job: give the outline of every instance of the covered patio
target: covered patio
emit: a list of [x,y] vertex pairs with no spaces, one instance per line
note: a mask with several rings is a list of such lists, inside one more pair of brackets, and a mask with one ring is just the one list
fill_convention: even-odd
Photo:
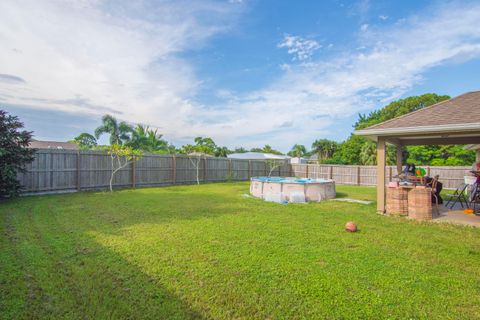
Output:
[[[404,146],[428,145],[473,144],[480,144],[480,90],[463,94],[459,96],[384,122],[364,129],[355,131],[356,135],[364,136],[377,142],[377,211],[383,215],[386,210],[386,144],[396,145],[396,163],[398,175],[402,172],[402,154]],[[480,153],[477,149],[477,162],[480,161]],[[475,217],[476,218],[480,221],[480,217]]]

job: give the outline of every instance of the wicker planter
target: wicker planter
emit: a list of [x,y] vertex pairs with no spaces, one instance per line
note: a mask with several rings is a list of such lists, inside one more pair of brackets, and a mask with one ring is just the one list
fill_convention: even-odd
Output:
[[408,215],[412,218],[418,220],[431,220],[432,218],[431,188],[421,189],[416,188],[411,190],[408,194]]
[[392,215],[399,215],[404,216],[408,215],[408,194],[409,190],[405,188],[388,188],[387,190],[386,213]]

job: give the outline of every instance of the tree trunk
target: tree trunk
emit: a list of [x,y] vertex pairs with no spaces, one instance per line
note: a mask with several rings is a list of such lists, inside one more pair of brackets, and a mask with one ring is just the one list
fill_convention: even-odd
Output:
[[114,175],[114,171],[113,170],[111,175],[109,184],[110,192],[113,192],[113,187],[112,187]]
[[133,161],[131,161],[125,160],[125,164],[122,165],[121,162],[122,161],[118,158],[119,167],[114,169],[114,158],[112,158],[112,173],[111,175],[109,184],[110,188],[110,192],[113,192],[113,180],[116,173],[120,170],[125,167]]
[[113,192],[113,187],[112,187],[115,170],[114,172],[114,159],[115,161],[113,154],[111,157],[112,168],[111,168],[112,170],[110,179],[109,184],[110,192]]

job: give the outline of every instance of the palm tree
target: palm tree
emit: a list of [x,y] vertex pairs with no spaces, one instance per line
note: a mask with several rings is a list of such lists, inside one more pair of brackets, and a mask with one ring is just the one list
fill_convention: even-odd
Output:
[[232,152],[228,149],[228,148],[224,146],[225,147],[217,147],[215,151],[215,156],[218,157],[228,157],[226,156]]
[[162,140],[163,135],[157,133],[157,129],[154,130],[147,127],[147,145],[150,150],[148,151],[156,151],[167,150],[168,148],[168,142],[163,139]]
[[111,145],[116,144],[121,145],[125,142],[130,140],[130,135],[134,129],[124,121],[118,123],[117,119],[110,115],[104,115],[102,118],[102,125],[95,129],[95,137],[98,139],[101,135],[105,133],[110,134],[110,138],[109,140]]
[[377,151],[376,148],[376,144],[368,141],[362,147],[360,153],[360,160],[362,165],[375,165],[376,163],[376,155]]
[[295,144],[292,148],[288,155],[292,157],[302,157],[307,153],[306,148],[304,145]]
[[132,134],[130,141],[127,142],[128,146],[132,147],[134,149],[143,149],[144,146],[147,145],[147,140],[148,140],[147,136],[148,132],[148,128],[144,127],[144,126],[139,124],[133,129]]
[[323,160],[331,158],[336,150],[338,145],[335,141],[330,140],[326,139],[320,139],[315,141],[314,141],[312,145],[312,150],[319,155],[319,159]]
[[133,129],[131,139],[126,144],[134,149],[141,150],[150,152],[161,151],[168,151],[168,143],[162,138],[162,134],[158,134],[157,129],[154,130],[149,128],[148,126],[144,126],[139,124]]

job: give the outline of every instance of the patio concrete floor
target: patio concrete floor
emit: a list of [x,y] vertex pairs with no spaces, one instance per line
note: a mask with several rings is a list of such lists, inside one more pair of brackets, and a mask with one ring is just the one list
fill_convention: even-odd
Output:
[[440,204],[440,216],[431,220],[434,222],[443,223],[447,223],[477,227],[480,227],[480,216],[475,215],[471,214],[465,214],[461,206],[457,204],[453,209],[448,208]]

